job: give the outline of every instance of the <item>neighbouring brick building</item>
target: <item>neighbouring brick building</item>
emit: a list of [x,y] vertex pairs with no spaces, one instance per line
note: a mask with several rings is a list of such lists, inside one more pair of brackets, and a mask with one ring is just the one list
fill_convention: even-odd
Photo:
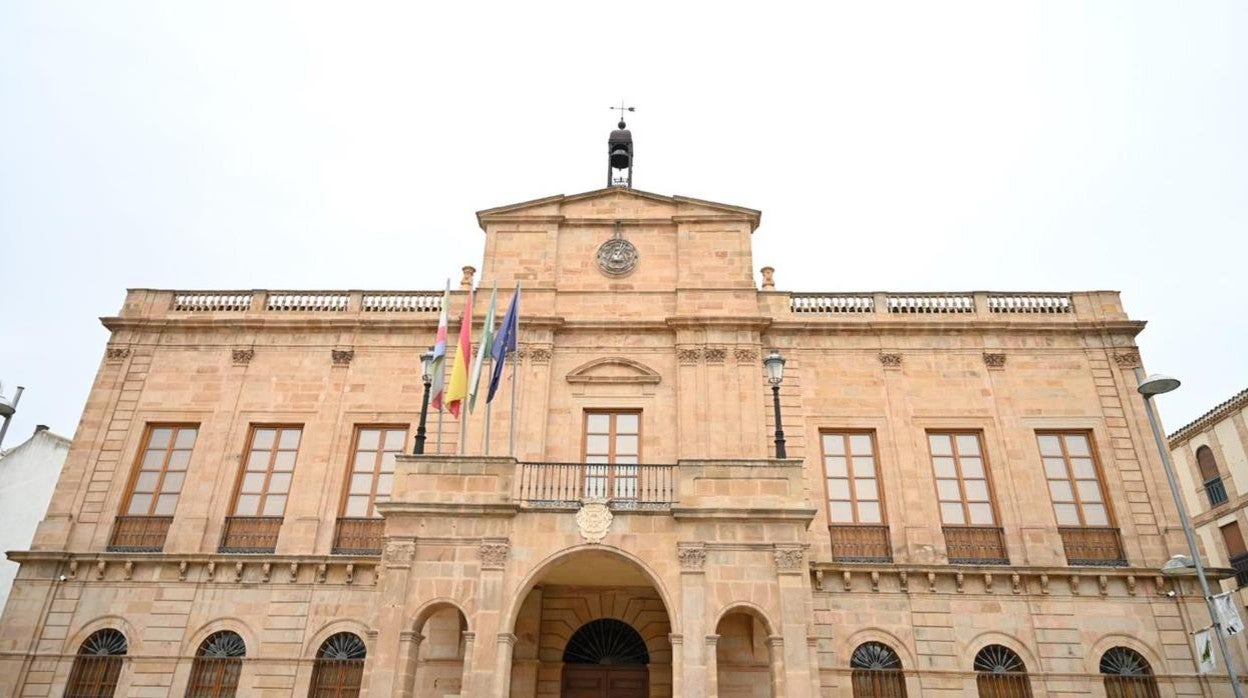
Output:
[[[483,243],[480,288],[523,286],[514,454],[508,450],[512,388],[505,380],[495,407],[487,456],[481,407],[469,418],[464,456],[457,456],[455,420],[432,417],[427,455],[411,456],[423,390],[420,356],[433,339],[441,292],[129,291],[119,314],[102,320],[112,334],[55,494],[30,550],[10,553],[22,565],[0,625],[0,695],[241,696],[762,696],[1221,695],[1227,684],[1196,674],[1189,633],[1208,621],[1195,589],[1158,576],[1161,564],[1185,548],[1133,376],[1141,322],[1128,318],[1116,293],[794,293],[777,290],[770,267],[756,285],[751,245],[761,213],[747,208],[634,190],[629,179],[609,176],[608,188],[478,212],[483,239],[461,241],[467,256]],[[775,458],[772,394],[761,361],[775,348],[787,361],[779,393],[788,457]],[[631,164],[631,140],[612,134],[612,165]],[[467,292],[451,293],[451,318],[462,312]]]

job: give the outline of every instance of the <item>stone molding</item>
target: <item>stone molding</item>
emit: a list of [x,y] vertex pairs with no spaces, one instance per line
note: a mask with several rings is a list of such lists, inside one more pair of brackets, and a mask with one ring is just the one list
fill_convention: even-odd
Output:
[[706,559],[706,545],[703,543],[678,543],[677,550],[677,555],[682,572],[700,572],[704,571]]
[[53,580],[63,570],[68,581],[81,583],[125,581],[131,583],[175,584],[226,583],[289,585],[327,584],[332,585],[353,585],[360,581],[360,572],[370,572],[368,583],[374,583],[381,568],[381,559],[374,556],[302,556],[250,554],[179,554],[158,555],[117,552],[99,552],[83,554],[42,551],[14,551],[11,558],[22,564],[34,562],[54,562],[60,565],[44,565]]
[[985,365],[990,369],[1004,369],[1006,362],[1006,354],[1002,353],[983,353],[983,360]]
[[495,569],[499,570],[504,569],[509,553],[509,542],[505,540],[487,540],[481,542],[478,548],[478,555],[481,561],[481,565],[482,569]]
[[540,346],[532,348],[528,352],[528,356],[534,364],[549,364],[553,353],[551,347]]
[[[636,360],[615,356],[596,359],[583,364],[566,375],[565,379],[568,383],[635,384],[654,385],[661,382],[661,376],[658,372]],[[630,371],[634,375],[620,376],[614,376],[592,375],[593,370],[605,366],[621,367]]]
[[[1030,595],[1039,596],[1063,594],[1071,596],[1135,596],[1146,592],[1141,580],[1152,579],[1151,594],[1163,595],[1174,588],[1173,583],[1157,575],[1155,569],[1109,568],[1083,567],[1023,568],[1011,566],[955,566],[926,566],[900,567],[896,565],[873,566],[868,564],[843,565],[834,563],[813,563],[814,591],[818,593],[875,593],[985,595]],[[1194,584],[1189,584],[1183,592],[1184,596],[1200,597]],[[910,584],[911,579],[919,579],[924,583]],[[1063,579],[1065,584],[1053,584],[1054,580]]]
[[727,352],[726,348],[722,346],[707,346],[703,352],[703,356],[708,364],[722,364],[726,358]]
[[1120,369],[1133,369],[1141,366],[1141,360],[1138,350],[1129,350],[1131,351],[1114,352],[1113,357],[1114,361]]
[[739,347],[734,350],[735,358],[738,364],[748,364],[758,362],[758,354],[754,349],[743,347]]
[[885,369],[900,369],[902,365],[902,354],[898,353],[880,353],[878,358]]
[[248,365],[254,357],[255,353],[254,348],[236,348],[232,350],[232,361],[234,365]]
[[354,350],[343,350],[333,349],[331,353],[333,364],[336,366],[349,366],[354,357]]
[[121,361],[129,357],[130,353],[130,347],[108,347],[106,350],[105,358],[110,361]]
[[677,349],[677,356],[678,360],[681,365],[693,365],[698,362],[702,355],[702,351],[700,347],[685,347]]

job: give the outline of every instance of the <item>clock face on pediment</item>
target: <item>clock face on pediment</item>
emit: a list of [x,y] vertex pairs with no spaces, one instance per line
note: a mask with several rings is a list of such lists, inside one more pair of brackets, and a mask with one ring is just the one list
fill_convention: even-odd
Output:
[[638,260],[638,253],[636,247],[629,241],[618,236],[604,242],[599,248],[596,257],[598,266],[601,271],[610,276],[621,276],[629,273],[635,268]]

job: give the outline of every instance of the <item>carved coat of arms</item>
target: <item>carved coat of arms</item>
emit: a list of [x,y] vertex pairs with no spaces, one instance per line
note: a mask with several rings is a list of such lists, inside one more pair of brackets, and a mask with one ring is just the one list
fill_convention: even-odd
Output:
[[582,537],[589,543],[600,543],[608,532],[613,519],[612,514],[604,499],[589,499],[584,501],[581,508],[577,513],[575,519]]

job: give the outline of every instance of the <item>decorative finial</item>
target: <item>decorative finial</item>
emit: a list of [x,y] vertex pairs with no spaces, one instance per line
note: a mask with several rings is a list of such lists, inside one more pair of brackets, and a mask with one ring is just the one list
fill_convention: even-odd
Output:
[[618,128],[622,130],[626,128],[626,124],[624,120],[624,112],[635,112],[635,107],[625,106],[625,103],[622,99],[620,107],[613,106],[608,109],[619,111],[621,116],[618,126]]

